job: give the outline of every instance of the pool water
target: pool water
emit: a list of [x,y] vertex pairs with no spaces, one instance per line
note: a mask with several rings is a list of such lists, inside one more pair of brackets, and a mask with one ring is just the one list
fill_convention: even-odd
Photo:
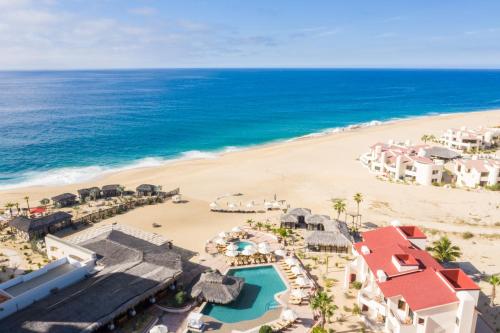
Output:
[[250,245],[254,245],[253,243],[244,241],[238,241],[235,243],[238,247],[237,251],[243,251],[246,246]]
[[231,270],[226,274],[244,278],[245,282],[244,286],[239,296],[234,302],[224,305],[209,303],[203,308],[202,313],[205,315],[210,316],[224,323],[233,323],[243,321],[256,319],[262,316],[268,311],[280,307],[280,304],[274,298],[277,293],[286,290],[286,286],[278,273],[273,266],[262,266],[258,267],[235,269]]

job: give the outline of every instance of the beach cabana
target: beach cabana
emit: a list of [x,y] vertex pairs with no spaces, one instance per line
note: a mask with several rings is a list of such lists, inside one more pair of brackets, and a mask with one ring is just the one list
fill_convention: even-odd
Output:
[[77,196],[71,193],[65,193],[58,195],[51,198],[53,202],[54,206],[59,208],[71,206],[75,204]]
[[295,208],[290,210],[285,214],[281,216],[280,220],[281,224],[281,227],[286,228],[293,228],[291,229],[300,228],[304,228],[306,225],[306,218],[311,214],[311,210],[306,208]]
[[311,215],[310,215],[305,218],[305,222],[308,230],[325,230],[325,224],[329,223],[331,221],[330,217],[326,215],[315,214]]
[[18,216],[8,223],[12,230],[22,238],[26,240],[29,240],[41,238],[49,233],[53,233],[72,224],[72,215],[65,212],[54,212],[56,213],[37,218],[30,218],[23,216]]
[[244,278],[224,275],[217,271],[207,272],[201,274],[199,281],[193,286],[191,292],[191,298],[200,299],[208,302],[220,304],[227,304],[235,300],[239,296],[244,284]]
[[450,149],[443,147],[439,147],[436,146],[425,149],[425,156],[429,157],[432,159],[441,159],[439,160],[449,161],[460,157],[461,155],[460,153]]
[[151,196],[159,194],[160,188],[161,187],[150,184],[141,184],[136,188],[136,192],[138,196]]
[[102,196],[105,198],[120,196],[123,190],[122,186],[118,184],[111,184],[109,185],[104,185],[102,188]]
[[80,189],[77,191],[81,202],[85,202],[88,200],[95,200],[100,198],[101,196],[101,191],[99,187],[89,187],[91,188],[86,188]]
[[305,242],[308,250],[316,252],[327,252],[348,253],[352,245],[351,240],[346,237],[343,233],[334,231],[313,231],[306,237]]
[[282,228],[294,229],[297,228],[298,224],[298,220],[297,216],[290,214],[285,214],[281,216],[280,220],[280,224]]

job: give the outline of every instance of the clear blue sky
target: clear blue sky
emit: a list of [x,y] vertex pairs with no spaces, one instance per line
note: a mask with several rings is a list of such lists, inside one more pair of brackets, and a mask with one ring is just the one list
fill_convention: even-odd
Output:
[[500,68],[500,1],[462,0],[354,0],[348,1],[240,0],[173,1],[147,0],[0,0],[0,69],[127,68],[160,67],[431,67]]

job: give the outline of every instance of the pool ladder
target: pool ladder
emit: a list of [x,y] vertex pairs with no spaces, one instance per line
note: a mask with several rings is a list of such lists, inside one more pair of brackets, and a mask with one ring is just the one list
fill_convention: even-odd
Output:
[[280,307],[281,305],[276,301],[275,300],[268,302],[266,305],[266,311],[276,309]]

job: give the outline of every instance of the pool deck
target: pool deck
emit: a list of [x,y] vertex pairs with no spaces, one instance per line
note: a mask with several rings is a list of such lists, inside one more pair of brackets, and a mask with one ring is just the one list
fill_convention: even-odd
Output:
[[[277,294],[276,300],[283,306],[280,308],[271,310],[267,312],[259,318],[252,320],[244,321],[236,323],[223,323],[209,316],[202,317],[207,325],[204,332],[228,333],[232,332],[236,333],[240,332],[249,333],[258,332],[259,327],[265,324],[269,324],[279,319],[282,311],[285,307],[291,309],[297,314],[298,318],[297,322],[291,327],[286,330],[286,332],[299,333],[304,333],[310,331],[315,322],[313,313],[308,304],[298,305],[287,304],[291,287],[286,274],[282,269],[278,263],[272,263],[232,267],[226,262],[226,258],[221,255],[206,254],[201,256],[199,262],[205,266],[217,269],[221,272],[226,273],[229,269],[240,268],[249,268],[259,266],[266,266],[273,265],[287,287],[286,291]],[[275,237],[268,233],[258,231],[248,228],[243,228],[252,236],[242,241],[249,241],[255,243],[265,242],[269,243],[271,250],[277,250],[280,246]],[[175,332],[185,332],[187,313],[183,319],[178,316],[175,318],[164,318],[166,325],[172,330],[176,328]],[[192,310],[199,313],[204,305]]]

